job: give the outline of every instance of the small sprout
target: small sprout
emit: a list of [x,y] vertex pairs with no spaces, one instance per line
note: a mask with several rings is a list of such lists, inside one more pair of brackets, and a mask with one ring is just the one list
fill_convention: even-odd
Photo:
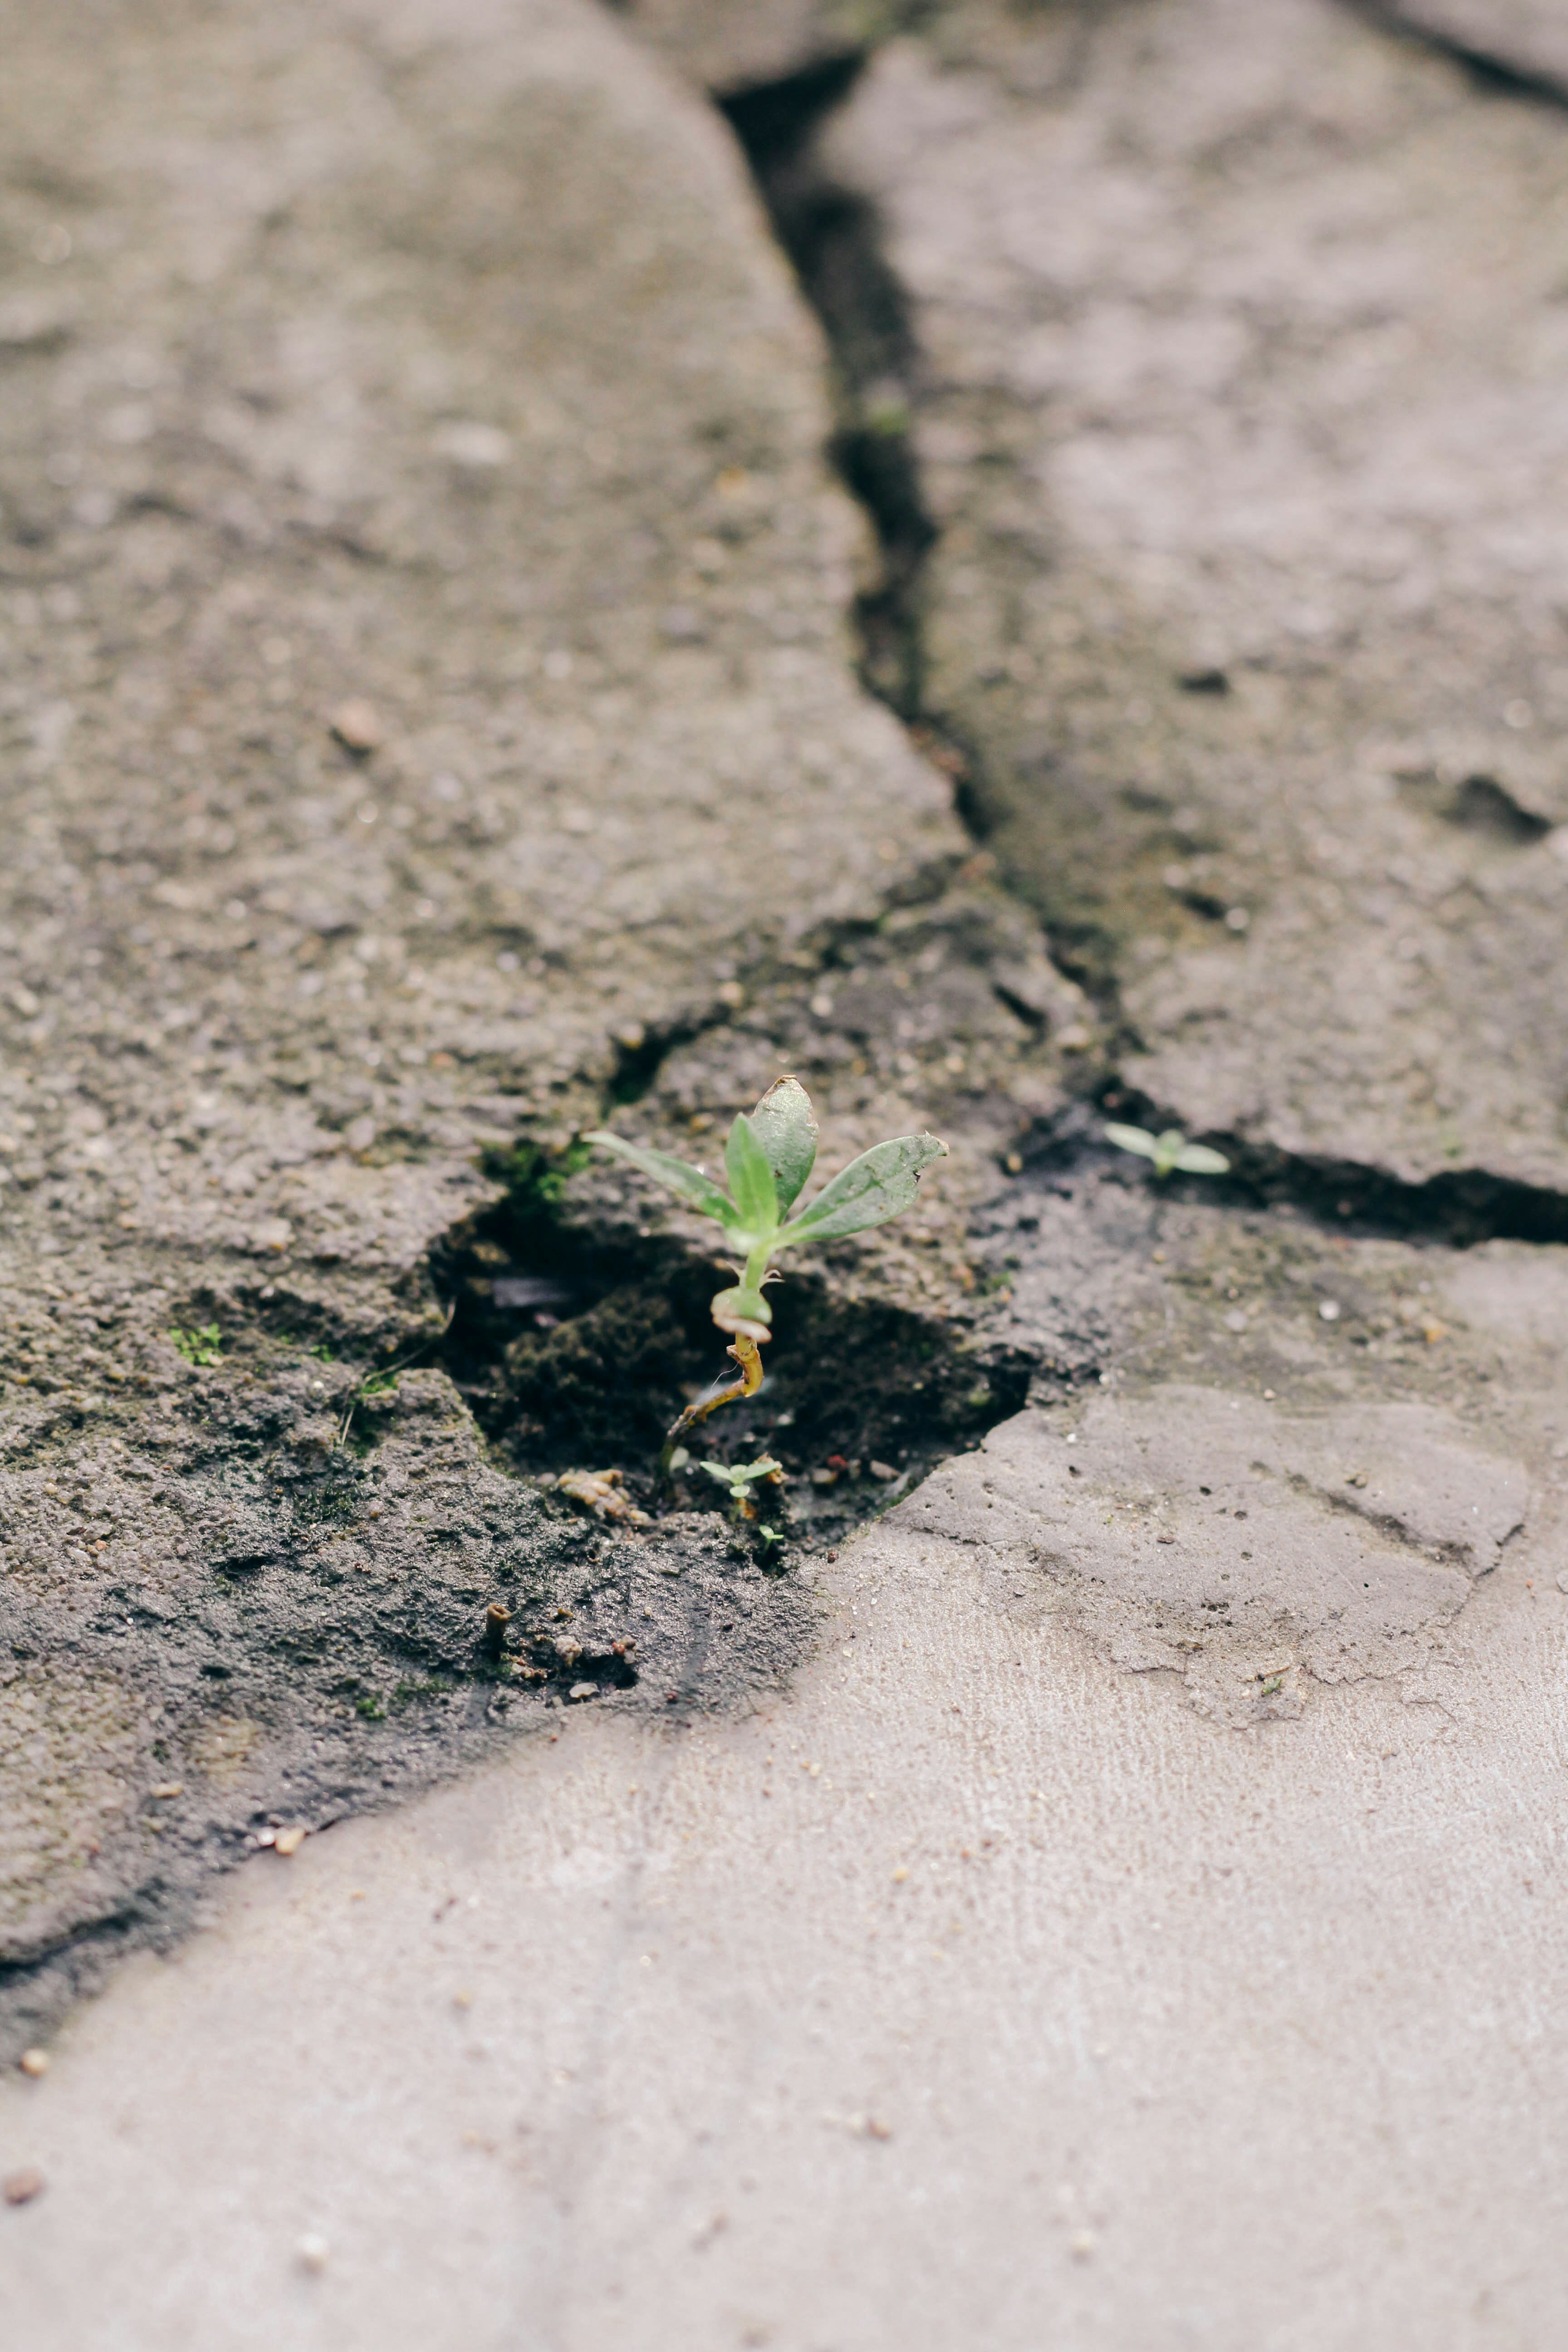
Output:
[[1225,1155],[1202,1145],[1189,1143],[1181,1130],[1170,1128],[1157,1135],[1137,1127],[1111,1122],[1105,1125],[1104,1134],[1117,1147],[1152,1160],[1155,1177],[1163,1179],[1173,1171],[1218,1175],[1227,1172],[1231,1164]]
[[783,1533],[776,1528],[764,1523],[759,1526],[758,1532],[762,1541],[764,1556],[774,1546],[783,1546],[786,1539]]
[[749,1490],[755,1482],[765,1479],[774,1484],[783,1483],[783,1465],[772,1457],[764,1456],[750,1464],[731,1465],[707,1461],[699,1465],[703,1472],[725,1486],[736,1518],[749,1518],[755,1516],[755,1504]]
[[661,1458],[661,1475],[668,1477],[674,1446],[689,1427],[722,1403],[756,1393],[763,1377],[758,1346],[769,1338],[772,1316],[763,1287],[777,1276],[773,1259],[796,1244],[839,1239],[885,1222],[913,1203],[919,1175],[948,1147],[931,1134],[896,1138],[874,1146],[830,1180],[802,1212],[784,1222],[814,1168],[818,1129],[807,1091],[797,1080],[786,1076],[769,1088],[750,1114],[737,1114],[724,1149],[728,1192],[700,1169],[665,1152],[598,1130],[584,1139],[621,1157],[721,1226],[728,1248],[742,1263],[736,1282],[711,1299],[713,1320],[732,1338],[729,1352],[741,1370],[741,1378],[684,1412],[671,1432]]
[[173,1327],[166,1334],[180,1355],[192,1366],[207,1367],[222,1362],[220,1329],[216,1324],[186,1329]]

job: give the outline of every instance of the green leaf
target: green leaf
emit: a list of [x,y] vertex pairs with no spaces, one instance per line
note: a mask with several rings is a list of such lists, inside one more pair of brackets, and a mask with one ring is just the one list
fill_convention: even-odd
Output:
[[1173,1164],[1178,1171],[1196,1173],[1223,1174],[1229,1171],[1230,1162],[1225,1155],[1209,1148],[1194,1144],[1185,1144],[1176,1156]]
[[758,1102],[749,1118],[774,1178],[779,1215],[788,1212],[812,1171],[817,1149],[818,1129],[807,1090],[795,1077],[784,1077],[775,1082]]
[[879,1224],[909,1207],[914,1201],[918,1176],[933,1160],[947,1153],[947,1145],[929,1133],[889,1139],[863,1153],[826,1184],[803,1213],[781,1232],[777,1244],[838,1238]]
[[1108,1139],[1121,1149],[1153,1160],[1160,1157],[1156,1139],[1148,1131],[1137,1127],[1110,1122],[1106,1124],[1103,1130]]
[[595,1131],[584,1138],[584,1142],[604,1148],[632,1163],[654,1181],[697,1208],[700,1213],[728,1225],[734,1218],[734,1205],[721,1189],[701,1171],[676,1157],[649,1147],[636,1145],[608,1131]]
[[771,1309],[761,1292],[738,1286],[716,1294],[711,1302],[712,1319],[720,1328],[760,1341],[770,1337]]
[[734,1204],[731,1215],[754,1242],[763,1242],[775,1231],[779,1221],[778,1199],[772,1165],[758,1136],[745,1114],[737,1114],[726,1145],[726,1171]]
[[1140,1128],[1108,1122],[1103,1130],[1109,1139],[1122,1149],[1152,1160],[1156,1177],[1163,1178],[1173,1171],[1217,1175],[1227,1172],[1230,1163],[1224,1155],[1206,1147],[1188,1143],[1182,1130],[1174,1129],[1163,1130],[1157,1137]]
[[708,1475],[735,1489],[743,1489],[747,1484],[770,1476],[783,1466],[772,1457],[762,1457],[749,1465],[731,1465],[704,1461],[698,1466]]

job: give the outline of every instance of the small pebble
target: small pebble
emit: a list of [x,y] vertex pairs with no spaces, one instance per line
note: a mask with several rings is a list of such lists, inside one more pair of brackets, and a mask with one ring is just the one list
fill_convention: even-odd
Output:
[[374,708],[368,700],[356,698],[346,700],[334,710],[329,721],[331,731],[346,748],[356,752],[368,753],[381,747],[385,740],[385,730]]
[[1331,1300],[1321,1301],[1318,1311],[1321,1318],[1326,1322],[1333,1322],[1339,1318],[1341,1312],[1340,1305]]
[[286,1857],[292,1856],[299,1849],[309,1833],[308,1829],[300,1824],[278,1829],[272,1842],[275,1852]]
[[8,2205],[20,2206],[37,2198],[45,2189],[45,2179],[40,2169],[34,2166],[26,2166],[11,2171],[0,2182],[0,2195]]
[[330,2257],[331,2248],[326,2237],[316,2233],[307,2233],[298,2241],[297,2256],[300,2266],[310,2273],[318,2275],[324,2272]]
[[598,1685],[590,1681],[582,1681],[572,1685],[568,1696],[574,1701],[591,1699],[598,1696]]
[[32,2078],[41,2078],[48,2071],[51,2061],[48,2053],[40,2048],[33,2047],[24,2051],[18,2062],[21,2072]]
[[170,1800],[177,1798],[184,1792],[184,1783],[174,1781],[155,1785],[150,1790],[150,1794],[153,1799],[163,1800]]

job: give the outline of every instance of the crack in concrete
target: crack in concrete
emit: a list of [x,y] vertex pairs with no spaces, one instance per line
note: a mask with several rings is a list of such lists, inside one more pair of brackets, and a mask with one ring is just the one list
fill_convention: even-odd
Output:
[[1383,34],[1443,58],[1461,68],[1478,89],[1501,98],[1543,104],[1557,110],[1568,107],[1568,84],[1549,70],[1532,67],[1494,47],[1484,47],[1444,27],[1412,17],[1395,0],[1340,0],[1348,13]]
[[[753,173],[774,228],[828,340],[839,420],[833,450],[843,480],[868,516],[881,556],[880,581],[857,602],[864,682],[905,721],[918,748],[951,776],[955,813],[982,849],[991,829],[973,782],[977,753],[922,701],[921,580],[939,532],[921,488],[911,422],[925,370],[909,296],[889,260],[874,205],[824,170],[814,145],[822,125],[850,96],[875,50],[847,50],[773,82],[718,95]],[[1292,1152],[1218,1130],[1204,1139],[1226,1151],[1234,1169],[1225,1196],[1251,1202],[1289,1199],[1325,1223],[1441,1238],[1464,1247],[1491,1239],[1568,1242],[1568,1192],[1462,1167],[1413,1181],[1390,1170],[1321,1153]],[[1112,1032],[1108,1052],[1083,1067],[1080,1095],[1156,1129],[1174,1123],[1173,1115],[1123,1082],[1121,1059],[1141,1045],[1114,976],[1047,923],[1042,926],[1053,961],[1089,995]],[[1428,812],[1434,818],[1516,846],[1540,841],[1552,827],[1492,776],[1471,774]],[[1568,92],[1376,6],[1347,0],[1353,12],[1453,58],[1502,89],[1565,104]],[[1045,1123],[1046,1150],[1056,1150],[1075,1123],[1073,1112]],[[1189,691],[1221,691],[1227,681],[1216,671],[1183,679]],[[1218,919],[1226,902],[1200,895],[1199,911]],[[1032,1162],[1039,1139],[1023,1149]]]

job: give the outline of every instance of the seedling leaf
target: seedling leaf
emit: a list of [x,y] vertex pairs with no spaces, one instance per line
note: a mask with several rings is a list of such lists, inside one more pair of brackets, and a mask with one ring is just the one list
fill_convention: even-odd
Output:
[[748,1485],[759,1479],[770,1477],[781,1469],[781,1464],[773,1458],[764,1456],[750,1464],[732,1465],[706,1461],[697,1465],[707,1475],[735,1491],[743,1492]]
[[806,1088],[792,1076],[777,1080],[763,1096],[750,1115],[752,1126],[766,1157],[774,1180],[778,1214],[786,1214],[811,1172],[817,1149],[818,1129]]
[[700,1213],[728,1225],[734,1222],[735,1206],[718,1185],[687,1162],[653,1148],[631,1143],[615,1134],[600,1130],[584,1137],[585,1143],[600,1145],[631,1162],[654,1181],[696,1207]]
[[779,1234],[778,1246],[796,1241],[840,1238],[881,1223],[909,1207],[914,1202],[918,1177],[931,1161],[947,1152],[947,1145],[928,1133],[894,1139],[870,1148],[829,1181],[804,1212]]
[[1103,1129],[1107,1139],[1121,1149],[1152,1160],[1158,1156],[1156,1139],[1152,1134],[1140,1128],[1109,1121]]
[[1177,1154],[1173,1163],[1178,1171],[1223,1175],[1229,1171],[1230,1162],[1225,1155],[1209,1148],[1187,1143]]
[[1156,1136],[1140,1128],[1108,1121],[1103,1130],[1109,1139],[1122,1149],[1152,1160],[1156,1177],[1163,1178],[1173,1171],[1218,1175],[1228,1171],[1230,1164],[1226,1156],[1209,1148],[1189,1143],[1181,1129],[1169,1129]]
[[726,1170],[739,1224],[754,1241],[761,1242],[775,1231],[780,1219],[773,1172],[767,1155],[748,1117],[738,1113],[731,1128],[726,1147]]

